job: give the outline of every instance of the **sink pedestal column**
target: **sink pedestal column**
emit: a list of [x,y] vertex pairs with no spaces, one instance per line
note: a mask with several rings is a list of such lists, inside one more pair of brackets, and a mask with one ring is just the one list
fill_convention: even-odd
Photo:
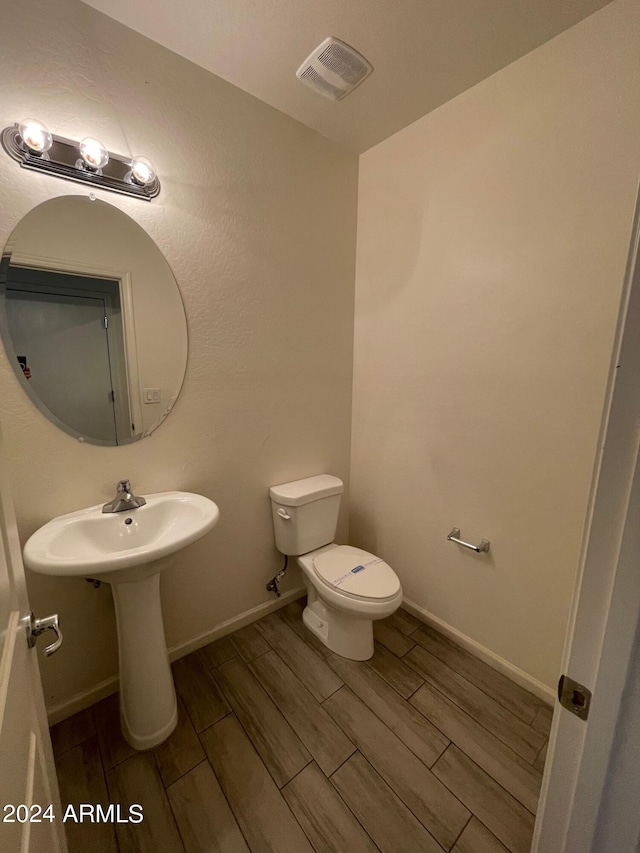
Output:
[[177,704],[164,633],[159,590],[160,571],[149,576],[129,582],[111,582],[116,614],[119,649],[120,687],[120,708],[121,724],[124,737],[137,750],[149,749],[163,742],[173,731],[177,723]]

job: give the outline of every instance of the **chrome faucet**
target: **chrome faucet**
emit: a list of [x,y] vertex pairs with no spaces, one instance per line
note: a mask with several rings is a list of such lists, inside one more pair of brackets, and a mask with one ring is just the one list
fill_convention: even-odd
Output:
[[145,498],[137,496],[133,494],[129,480],[120,480],[117,485],[117,492],[113,500],[105,504],[102,509],[102,513],[112,513],[132,510],[140,507],[146,504]]

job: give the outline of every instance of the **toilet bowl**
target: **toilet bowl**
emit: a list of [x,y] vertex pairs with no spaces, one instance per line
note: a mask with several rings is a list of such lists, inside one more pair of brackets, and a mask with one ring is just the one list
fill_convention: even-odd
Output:
[[402,603],[402,590],[398,577],[390,566],[376,556],[358,548],[332,544],[298,557],[297,562],[303,572],[308,598],[303,614],[303,622],[329,649],[344,657],[355,660],[366,660],[372,657],[374,650],[372,621],[390,616]]
[[320,475],[272,487],[270,491],[276,546],[282,553],[296,557],[307,589],[308,599],[303,614],[304,623],[326,647],[344,657],[355,660],[368,660],[374,653],[373,621],[391,615],[402,603],[402,589],[395,571],[378,556],[349,545],[339,545],[334,542],[343,483],[339,478],[329,475]]

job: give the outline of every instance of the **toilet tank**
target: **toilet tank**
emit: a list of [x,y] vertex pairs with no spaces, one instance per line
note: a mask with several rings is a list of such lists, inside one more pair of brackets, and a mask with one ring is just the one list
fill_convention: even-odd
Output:
[[269,493],[271,504],[276,546],[281,553],[292,556],[304,554],[321,547],[334,541],[343,486],[343,482],[335,476],[324,474],[271,487]]

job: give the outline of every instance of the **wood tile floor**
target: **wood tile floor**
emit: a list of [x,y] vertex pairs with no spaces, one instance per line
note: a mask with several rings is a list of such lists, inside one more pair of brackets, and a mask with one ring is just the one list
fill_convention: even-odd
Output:
[[66,823],[70,853],[312,853],[443,853],[529,853],[551,716],[550,707],[403,610],[375,625],[376,651],[372,661],[357,664],[332,654],[302,626],[302,602],[296,602],[176,662],[173,668],[179,700],[179,726],[167,742],[148,753],[135,753],[120,735],[116,695],[53,727],[52,736],[63,803],[121,803],[124,815],[133,802],[144,806],[144,822],[137,824]]

